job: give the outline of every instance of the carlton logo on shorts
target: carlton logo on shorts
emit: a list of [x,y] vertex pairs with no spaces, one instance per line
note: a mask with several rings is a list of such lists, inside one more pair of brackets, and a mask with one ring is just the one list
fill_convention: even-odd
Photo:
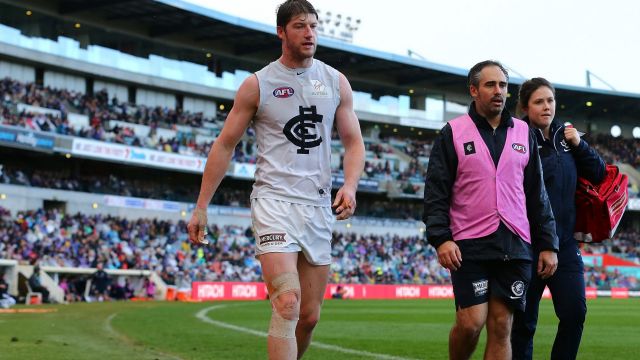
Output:
[[525,154],[526,152],[526,148],[524,145],[517,143],[513,143],[512,146],[513,149],[518,152],[522,154]]
[[521,281],[516,281],[512,284],[511,288],[512,292],[515,296],[519,297],[523,296],[525,290],[525,286],[523,282]]
[[476,297],[481,296],[486,294],[488,290],[488,280],[481,280],[472,283],[474,289],[474,293]]
[[274,233],[272,234],[267,234],[259,236],[260,240],[259,243],[260,246],[278,246],[286,244],[286,242],[285,237],[286,233]]
[[[288,121],[284,127],[283,132],[287,139],[300,149],[296,150],[298,154],[309,154],[309,148],[318,147],[323,141],[322,137],[318,136],[316,129],[316,123],[321,123],[324,115],[318,114],[316,106],[307,107],[299,106],[299,114]],[[312,127],[314,131],[309,131]]]

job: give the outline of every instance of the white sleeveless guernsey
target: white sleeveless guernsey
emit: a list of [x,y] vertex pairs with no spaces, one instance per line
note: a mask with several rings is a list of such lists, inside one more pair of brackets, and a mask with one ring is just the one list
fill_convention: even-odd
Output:
[[257,139],[257,166],[251,198],[270,198],[294,203],[318,206],[331,206],[331,132],[337,107],[339,103],[339,71],[314,58],[311,68],[289,69],[278,61],[274,61],[256,73],[259,84],[260,102],[253,123]]

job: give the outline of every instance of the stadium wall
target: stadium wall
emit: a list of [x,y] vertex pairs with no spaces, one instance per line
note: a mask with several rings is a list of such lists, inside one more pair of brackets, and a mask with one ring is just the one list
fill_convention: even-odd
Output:
[[[343,289],[343,299],[453,299],[453,289],[451,285],[418,285],[408,284],[386,285],[342,284],[329,284],[325,291],[324,298],[329,299],[333,298],[339,286]],[[199,301],[240,300],[267,300],[267,292],[265,284],[260,282],[193,282],[190,300]],[[640,298],[640,292],[623,288],[613,288],[609,290],[598,290],[594,288],[586,288],[587,299],[593,299],[599,297],[624,298]],[[546,287],[542,298],[551,299],[551,293]]]

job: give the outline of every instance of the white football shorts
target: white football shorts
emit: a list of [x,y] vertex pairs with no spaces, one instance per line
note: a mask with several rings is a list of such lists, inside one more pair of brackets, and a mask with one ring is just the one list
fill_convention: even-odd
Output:
[[279,200],[267,198],[253,198],[251,202],[252,225],[256,242],[256,257],[266,253],[283,252],[302,252],[310,264],[317,265],[329,265],[331,261],[331,245],[333,224],[336,220],[330,207],[324,207],[291,203]]

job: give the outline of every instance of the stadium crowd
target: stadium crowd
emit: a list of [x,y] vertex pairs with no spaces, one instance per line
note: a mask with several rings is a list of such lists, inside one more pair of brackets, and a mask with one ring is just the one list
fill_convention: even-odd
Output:
[[[178,272],[186,273],[191,280],[226,281],[259,281],[261,275],[259,265],[253,255],[253,237],[251,229],[234,226],[211,226],[211,246],[192,249],[188,242],[185,223],[145,219],[134,221],[107,215],[88,216],[82,214],[64,215],[55,210],[47,211],[43,210],[20,212],[14,217],[4,208],[0,213],[0,258],[13,259],[46,266],[79,267],[94,267],[99,263],[104,263],[107,269],[147,269],[174,275]],[[335,234],[333,255],[335,260],[333,278],[337,281],[364,283],[382,282],[387,283],[443,283],[449,276],[440,271],[432,248],[422,245],[418,238],[401,238],[397,236],[357,236],[353,234]],[[375,253],[367,253],[371,249],[376,249]]]
[[[149,107],[142,105],[132,106],[113,97],[110,101],[104,89],[91,96],[72,91],[53,89],[32,83],[25,84],[6,78],[0,81],[0,97],[2,101],[1,115],[3,124],[23,127],[35,130],[141,147],[186,155],[207,156],[211,142],[196,142],[196,135],[192,132],[176,131],[176,137],[164,138],[158,135],[158,128],[172,129],[176,130],[176,124],[199,129],[205,123],[216,123],[218,117],[224,119],[227,113],[219,110],[216,119],[206,118],[200,113],[195,114],[166,107]],[[238,146],[234,159],[243,162],[255,162],[255,148],[253,140],[243,140]],[[68,113],[76,113],[88,116],[89,126],[78,129],[69,123]],[[34,113],[26,110],[18,111],[18,103],[60,111],[61,115]],[[136,134],[134,127],[122,126],[120,122],[114,126],[109,125],[111,120],[115,120],[133,124],[147,125],[150,130],[145,134]]]
[[[7,184],[75,191],[172,201],[193,202],[193,194],[197,189],[197,185],[182,184],[178,186],[155,180],[131,179],[113,174],[106,176],[93,175],[79,176],[72,176],[67,170],[49,171],[32,168],[25,168],[0,164],[0,184]],[[386,200],[371,200],[361,196],[356,215],[361,216],[381,218],[391,218],[421,220],[422,203],[418,201],[413,202]],[[250,208],[249,200],[251,189],[228,189],[215,193],[211,203],[218,205]]]
[[[187,238],[185,221],[174,222],[151,219],[130,220],[108,215],[65,215],[55,210],[24,211],[13,215],[5,209],[0,208],[0,258],[12,259],[42,266],[78,267],[82,268],[95,267],[101,262],[106,269],[146,269],[158,272],[169,285],[189,286],[191,281],[261,281],[260,265],[254,256],[254,241],[251,229],[237,226],[210,226],[211,245],[204,247],[192,248]],[[385,284],[397,283],[414,284],[445,284],[450,282],[449,272],[438,264],[435,250],[418,236],[406,237],[395,235],[360,235],[353,233],[334,233],[331,272],[331,283]],[[633,261],[640,266],[640,233],[624,229],[611,243],[585,246],[584,251],[596,253],[605,252]],[[638,281],[635,277],[594,267],[585,267],[587,283],[602,287],[630,286],[637,287]]]
[[606,242],[594,244],[583,244],[583,250],[589,253],[598,254],[613,254],[624,259],[640,265],[640,233],[629,228],[621,227],[623,228],[617,231],[614,238]]
[[[191,189],[186,183],[179,187],[165,182],[149,179],[132,179],[112,174],[105,176],[94,175],[74,176],[63,170],[57,171],[49,171],[31,168],[23,169],[0,164],[0,184],[8,184],[92,193],[116,195],[161,200],[189,202],[193,201],[193,193],[196,189],[196,183]],[[227,189],[223,192],[219,192],[214,195],[211,203],[215,205],[242,207],[249,207],[249,200],[250,190]]]
[[[208,118],[199,113],[192,113],[168,107],[150,107],[123,102],[114,97],[110,98],[105,90],[98,91],[93,95],[41,86],[34,83],[24,83],[8,78],[0,80],[0,97],[2,104],[0,121],[4,124],[19,126],[35,130],[53,132],[61,134],[141,147],[185,155],[206,157],[211,145],[211,141],[196,141],[195,132],[176,131],[176,135],[171,138],[164,138],[158,135],[158,128],[175,129],[177,125],[200,128],[206,123],[215,124],[214,128],[219,129],[228,112],[219,109],[216,118]],[[400,186],[406,194],[413,194],[417,189],[410,184],[423,181],[426,171],[426,164],[419,162],[420,158],[427,159],[430,153],[432,140],[382,136],[379,141],[365,143],[369,154],[365,168],[366,177],[381,180],[397,180],[404,184]],[[594,137],[587,136],[588,142],[592,143],[609,163],[624,162],[640,168],[640,142],[636,139],[615,138],[611,136],[600,134]],[[256,145],[254,132],[250,128],[237,147],[232,158],[238,162],[255,163]],[[19,111],[17,105],[21,103],[61,111],[62,116],[29,113],[25,110]],[[86,115],[89,119],[89,126],[78,129],[69,123],[67,115],[72,112]],[[384,154],[392,154],[394,150],[412,158],[407,166],[400,170],[398,163],[392,164]],[[137,134],[134,128],[118,123],[111,125],[111,120],[134,124],[147,125],[149,129],[147,134]],[[333,170],[340,173],[342,164]]]
[[616,163],[626,163],[631,165],[640,170],[640,139],[630,139],[619,137],[613,137],[609,135],[599,134],[595,136],[586,135],[586,140],[594,146],[607,163],[615,164]]

